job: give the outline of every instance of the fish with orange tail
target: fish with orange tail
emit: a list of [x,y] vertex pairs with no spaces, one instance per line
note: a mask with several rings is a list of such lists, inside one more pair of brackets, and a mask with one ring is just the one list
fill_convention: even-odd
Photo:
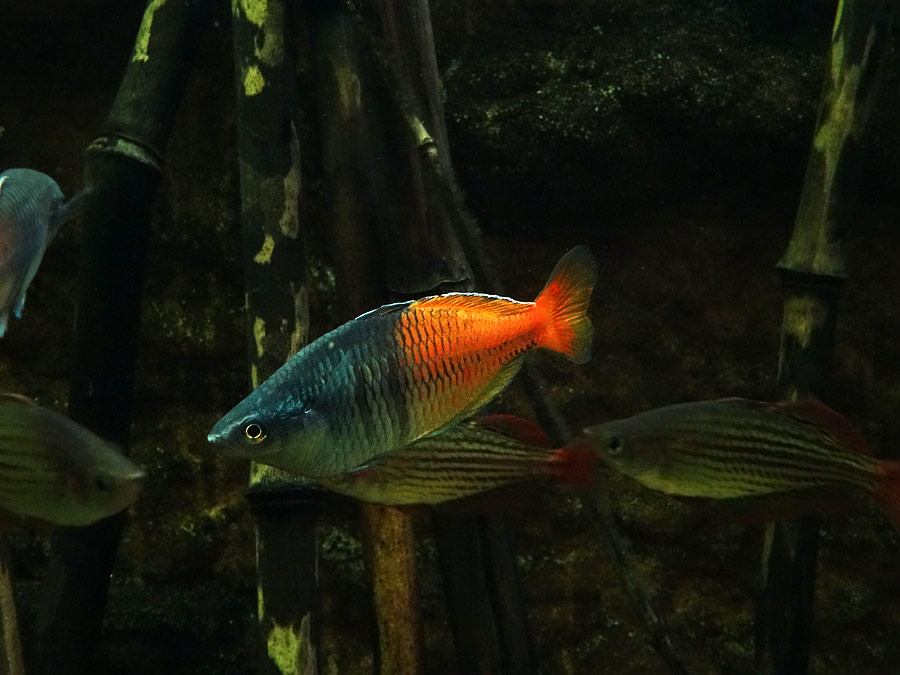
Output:
[[584,438],[608,464],[646,487],[675,496],[708,499],[763,508],[773,515],[783,513],[791,517],[814,513],[823,506],[830,507],[846,493],[868,493],[885,512],[895,527],[900,531],[900,462],[873,458],[864,439],[848,420],[822,403],[811,399],[771,403],[735,398],[670,405],[585,429]]
[[540,347],[555,351],[580,364],[589,360],[593,330],[587,311],[598,265],[587,248],[580,245],[567,253],[556,266],[549,281],[533,303],[479,293],[452,293],[384,306],[357,317],[306,346],[214,425],[207,439],[221,454],[243,457],[312,478],[341,475],[471,416],[505,388],[520,369],[525,353]]
[[441,433],[426,437],[346,474],[320,479],[321,484],[334,491],[365,502],[391,506],[436,505],[458,502],[477,503],[479,498],[525,483],[550,481],[573,487],[592,487],[595,483],[596,454],[588,447],[579,444],[555,449],[545,433],[527,420],[509,415],[491,415],[467,420]]

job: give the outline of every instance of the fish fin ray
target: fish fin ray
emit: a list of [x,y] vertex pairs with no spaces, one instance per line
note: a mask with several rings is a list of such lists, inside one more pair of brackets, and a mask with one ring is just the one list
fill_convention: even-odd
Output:
[[543,448],[552,448],[552,442],[548,435],[539,427],[526,419],[514,415],[504,414],[493,414],[474,418],[473,423],[479,426],[502,434],[509,438]]
[[587,246],[580,245],[567,252],[556,265],[547,283],[535,302],[536,309],[541,317],[538,341],[542,346],[565,355],[572,361],[579,364],[586,363],[590,358],[593,334],[593,327],[587,312],[592,291],[597,279],[598,269],[597,263]]
[[508,297],[478,293],[452,293],[443,295],[431,296],[414,301],[408,305],[413,309],[459,309],[474,308],[491,312],[500,316],[514,315],[529,311],[533,308],[533,303],[518,301]]
[[801,422],[815,426],[845,449],[863,455],[872,455],[871,449],[859,430],[845,417],[825,404],[813,398],[806,398],[790,401],[768,402],[733,397],[720,399],[721,402],[739,404],[751,408],[765,410],[790,417]]
[[394,314],[404,313],[413,303],[412,301],[400,301],[402,302],[389,303],[368,311],[358,316],[355,320],[378,317],[390,316]]
[[599,479],[598,475],[599,459],[589,444],[583,441],[575,441],[555,451],[553,460],[559,465],[560,471],[556,479],[562,484],[580,488],[595,487],[598,483]]
[[0,401],[11,403],[16,403],[29,406],[37,406],[37,403],[32,399],[21,394],[8,392],[0,392]]
[[841,446],[856,453],[866,455],[872,455],[871,449],[857,428],[842,415],[823,403],[811,398],[806,398],[794,401],[786,401],[773,404],[774,408],[791,416],[810,423],[821,428]]

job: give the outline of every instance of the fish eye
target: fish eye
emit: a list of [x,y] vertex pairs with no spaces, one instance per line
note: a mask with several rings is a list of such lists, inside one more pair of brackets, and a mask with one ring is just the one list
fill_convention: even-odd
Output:
[[109,475],[101,474],[97,474],[93,479],[94,488],[100,492],[106,493],[111,491],[114,487],[114,482]]
[[622,439],[618,435],[614,434],[610,434],[607,439],[607,448],[611,454],[618,454],[622,450],[623,446]]
[[259,422],[251,420],[244,424],[243,429],[244,435],[247,440],[255,443],[259,443],[265,440],[267,436],[267,433],[265,429]]

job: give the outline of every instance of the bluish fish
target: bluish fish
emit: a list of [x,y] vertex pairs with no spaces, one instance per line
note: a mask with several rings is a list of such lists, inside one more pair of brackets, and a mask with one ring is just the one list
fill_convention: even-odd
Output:
[[338,476],[471,416],[501,391],[519,371],[525,352],[544,347],[580,364],[589,360],[593,329],[586,311],[597,273],[596,261],[586,247],[578,246],[562,257],[536,301],[526,302],[491,295],[454,293],[387,305],[357,317],[306,346],[218,422],[207,437],[222,454],[243,457],[313,478]]
[[10,169],[0,173],[0,338],[5,334],[10,310],[20,319],[24,305],[26,292],[39,266],[46,248],[52,239],[61,223],[59,212],[63,204],[63,194],[55,181],[44,173],[28,169]]

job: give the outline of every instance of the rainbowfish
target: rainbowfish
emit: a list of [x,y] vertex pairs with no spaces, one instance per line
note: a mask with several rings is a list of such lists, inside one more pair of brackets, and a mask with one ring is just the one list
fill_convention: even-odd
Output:
[[357,317],[306,346],[214,425],[207,439],[222,454],[247,458],[313,478],[335,476],[355,469],[474,414],[502,390],[519,371],[525,352],[542,347],[561,353],[578,364],[589,360],[593,330],[586,311],[597,273],[597,264],[587,248],[581,245],[568,252],[558,263],[548,282],[534,303],[475,293],[452,293],[384,306]]
[[346,474],[319,479],[320,483],[334,491],[363,501],[384,505],[436,505],[486,494],[517,484],[543,479],[574,486],[590,486],[594,484],[596,456],[591,449],[575,445],[554,449],[543,431],[524,419],[507,415],[492,415],[467,420],[440,433],[426,437]]
[[0,394],[0,510],[7,516],[20,517],[65,526],[84,526],[123,510],[135,502],[143,483],[144,472],[112,444],[66,417],[36,404],[29,399],[15,394]]
[[63,194],[55,181],[43,173],[28,169],[10,169],[0,173],[0,338],[5,334],[9,312],[20,318],[24,306],[26,292],[39,266],[46,248],[60,225],[59,211],[63,204]]
[[845,418],[820,402],[810,399],[772,403],[733,398],[671,405],[584,429],[584,438],[611,466],[648,488],[675,496],[733,500],[782,497],[801,500],[848,490],[869,493],[889,517],[896,528],[900,530],[900,461],[873,459],[862,436]]

